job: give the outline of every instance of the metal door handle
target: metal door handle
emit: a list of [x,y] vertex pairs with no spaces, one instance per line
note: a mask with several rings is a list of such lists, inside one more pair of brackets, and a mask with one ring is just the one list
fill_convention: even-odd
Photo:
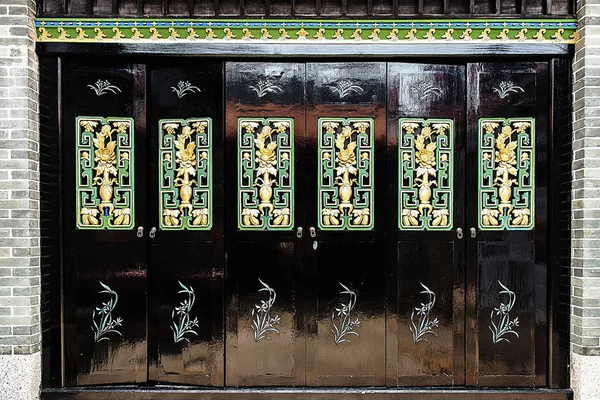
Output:
[[156,237],[156,233],[157,231],[156,227],[152,227],[149,233],[149,237],[152,239],[154,239]]
[[472,238],[476,238],[476,230],[473,226],[471,229],[470,227],[470,237]]
[[310,236],[313,238],[317,237],[316,236],[316,229],[314,227],[310,227]]
[[137,228],[137,236],[138,238],[142,238],[144,234],[144,230],[143,226],[141,226]]
[[303,229],[302,227],[298,227],[297,230],[297,238],[302,238],[303,233]]
[[458,240],[463,239],[463,232],[462,228],[457,228],[456,232]]

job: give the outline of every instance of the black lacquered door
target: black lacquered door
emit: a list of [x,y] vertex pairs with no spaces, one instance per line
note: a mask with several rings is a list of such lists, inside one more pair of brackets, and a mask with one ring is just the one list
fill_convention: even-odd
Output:
[[306,273],[309,284],[306,294],[307,341],[306,346],[306,384],[310,386],[383,386],[385,382],[385,279],[384,236],[386,220],[385,177],[385,144],[386,130],[385,105],[386,63],[358,62],[342,63],[307,63],[307,89],[306,156],[310,164],[308,178],[306,252]]
[[303,231],[306,196],[306,173],[309,160],[304,156],[305,120],[305,65],[297,63],[226,63],[226,140],[225,155],[227,262],[226,384],[230,386],[301,386],[305,384],[305,315],[303,310],[306,293],[303,285],[304,251]]
[[223,106],[223,63],[194,63],[193,67],[181,68],[169,64],[155,66],[149,73],[149,125],[151,154],[147,168],[152,177],[147,201],[150,207],[148,248],[149,340],[149,379],[154,382],[220,386],[224,384],[224,214],[223,157],[224,141]]
[[467,311],[466,340],[467,384],[481,386],[542,386],[546,384],[548,330],[547,317],[548,274],[547,269],[548,201],[548,146],[549,80],[547,63],[483,63],[468,65],[468,112],[467,205],[467,219],[469,230],[467,244]]
[[464,384],[464,281],[465,247],[463,236],[465,217],[465,184],[464,176],[466,134],[465,127],[465,66],[397,63],[388,63],[387,179],[385,188],[379,189],[387,193],[386,243],[388,305],[386,346],[387,358],[387,386],[432,386]]
[[87,385],[143,382],[147,381],[146,290],[146,245],[144,231],[146,219],[146,189],[145,158],[146,142],[145,82],[146,71],[144,65],[67,62],[63,65],[62,96],[64,104],[63,164],[64,192],[63,212],[64,254],[65,376],[67,385]]

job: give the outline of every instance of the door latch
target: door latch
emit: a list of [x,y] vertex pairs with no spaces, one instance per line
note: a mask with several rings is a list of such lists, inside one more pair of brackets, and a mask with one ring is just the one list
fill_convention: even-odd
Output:
[[297,238],[302,238],[303,233],[303,229],[302,227],[298,227],[297,230],[297,234],[296,232]]
[[137,232],[137,236],[138,238],[142,238],[144,234],[144,230],[143,226],[139,226],[141,227],[138,227]]
[[463,239],[463,232],[462,228],[458,227],[460,228],[457,228],[456,233],[458,240]]
[[472,238],[476,238],[476,230],[473,226],[471,229],[470,227],[470,237]]
[[316,236],[316,229],[314,227],[310,227],[310,236],[313,238],[317,237]]
[[156,233],[157,231],[156,227],[152,227],[149,233],[149,237],[152,239],[154,239],[156,237]]

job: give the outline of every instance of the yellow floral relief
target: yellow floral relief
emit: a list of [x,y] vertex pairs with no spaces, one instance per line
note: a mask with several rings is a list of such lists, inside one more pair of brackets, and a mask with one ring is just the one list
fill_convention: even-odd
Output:
[[[260,203],[256,209],[243,208],[242,213],[242,226],[261,226],[260,216],[265,216],[272,217],[272,225],[277,226],[287,226],[290,222],[290,208],[275,209],[272,203],[273,191],[273,186],[277,184],[277,143],[272,134],[284,134],[291,124],[286,121],[276,121],[264,125],[254,139],[255,150],[255,171],[256,177],[253,185],[259,188],[258,192],[260,200]],[[250,121],[244,121],[241,125],[242,129],[247,133],[255,133],[260,125],[258,122]],[[249,155],[244,155],[243,158],[249,158]],[[285,152],[281,157],[288,156]]]
[[[163,211],[163,218],[165,226],[180,226],[181,222],[180,216],[192,216],[191,225],[198,226],[207,226],[209,222],[209,212],[208,208],[195,209],[190,201],[193,194],[193,186],[197,185],[197,181],[191,177],[196,177],[196,169],[197,161],[195,137],[191,135],[205,133],[208,126],[207,121],[199,121],[183,127],[175,142],[177,174],[174,182],[174,186],[179,189],[179,196],[180,202],[179,209],[169,209],[165,208]],[[163,128],[169,135],[175,135],[180,126],[178,123],[171,122],[163,124]],[[203,152],[199,155],[202,160],[208,160],[208,152]],[[165,160],[170,160],[171,156],[167,153],[164,157]]]
[[[363,121],[353,122],[348,125],[341,126],[341,130],[336,134],[338,128],[340,124],[337,122],[329,121],[323,123],[322,127],[327,135],[336,133],[335,146],[336,175],[334,183],[338,186],[338,196],[341,201],[337,209],[323,208],[322,213],[322,220],[324,226],[341,225],[343,222],[339,216],[348,215],[352,216],[350,225],[369,225],[370,217],[370,208],[355,209],[351,201],[353,197],[353,188],[357,181],[355,177],[358,171],[356,167],[357,160],[356,156],[357,140],[353,138],[353,134],[365,134],[371,123]],[[369,155],[366,151],[360,157],[364,159],[368,159]],[[327,159],[331,158],[330,153],[324,153],[322,158]]]
[[[524,132],[531,127],[531,123],[523,121],[521,122],[514,122],[510,125],[503,126],[495,141],[495,152],[494,157],[496,164],[495,171],[494,186],[498,186],[498,195],[500,202],[497,209],[485,208],[481,210],[481,221],[484,226],[497,226],[500,224],[499,217],[505,215],[512,215],[509,226],[528,226],[530,223],[531,209],[527,208],[523,208],[515,209],[512,203],[513,195],[513,185],[517,185],[518,181],[514,178],[518,176],[516,149],[518,145],[517,141],[513,141],[513,134],[518,134]],[[487,122],[482,125],[486,134],[493,134],[499,126],[499,122]],[[523,152],[520,158],[525,159],[529,158],[529,152]],[[483,153],[484,160],[491,158],[491,153]]]
[[[416,150],[415,157],[417,163],[416,174],[414,181],[414,186],[418,188],[418,197],[419,203],[417,209],[413,209],[403,208],[401,217],[402,225],[406,227],[422,225],[421,219],[426,216],[432,217],[431,226],[442,227],[449,225],[449,213],[448,209],[434,209],[431,203],[432,193],[433,195],[432,187],[438,185],[437,181],[436,156],[437,145],[434,135],[444,136],[451,126],[446,123],[434,123],[429,126],[424,126],[416,136],[414,142],[414,146]],[[404,122],[401,127],[405,134],[413,135],[420,126],[420,123],[410,122]],[[409,153],[404,153],[403,157],[404,161],[409,161],[411,157]],[[440,156],[443,161],[447,161],[448,157],[445,153]]]
[[[92,226],[101,224],[98,216],[105,215],[112,215],[114,218],[112,225],[129,225],[131,221],[131,212],[130,208],[115,209],[113,204],[114,186],[118,184],[117,176],[118,172],[116,166],[117,161],[115,151],[117,143],[113,138],[113,134],[125,133],[131,127],[128,121],[119,121],[112,124],[106,124],[102,126],[93,139],[94,150],[95,174],[93,181],[93,185],[99,186],[99,193],[101,201],[97,209],[91,209],[83,206],[80,211],[82,225]],[[99,124],[98,121],[85,120],[80,122],[80,126],[84,129],[84,132],[91,133],[95,132]],[[82,152],[79,156],[83,159],[89,160],[90,156],[89,152]],[[126,151],[120,154],[122,159],[128,159],[129,155]]]

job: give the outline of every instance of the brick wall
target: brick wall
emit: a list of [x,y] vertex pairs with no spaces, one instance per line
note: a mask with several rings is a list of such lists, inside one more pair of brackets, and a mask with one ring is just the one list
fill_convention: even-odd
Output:
[[572,240],[571,317],[571,370],[572,385],[575,390],[576,399],[600,399],[600,380],[597,373],[600,362],[600,0],[579,0],[578,5],[579,35],[576,45],[573,69],[574,73],[573,140]]
[[[40,352],[40,259],[38,146],[38,69],[35,51],[35,30],[33,23],[35,4],[34,0],[0,0],[0,358],[0,394],[0,398],[31,399],[31,393],[36,393],[39,385],[39,362],[23,357]],[[23,368],[37,368],[37,371],[22,371],[16,386],[14,372]],[[11,379],[13,385],[10,394],[2,389],[9,386]]]

